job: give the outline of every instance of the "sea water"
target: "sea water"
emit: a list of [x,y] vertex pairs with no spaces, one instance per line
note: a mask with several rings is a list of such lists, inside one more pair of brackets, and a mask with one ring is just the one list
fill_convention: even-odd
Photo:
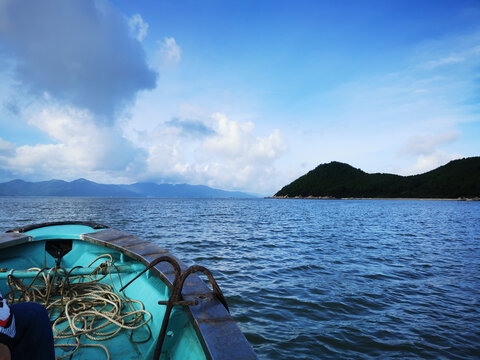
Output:
[[191,199],[70,198],[40,197],[0,197],[0,231],[33,223],[64,220],[92,220],[129,232],[169,250],[188,265],[200,264],[212,270],[227,299],[233,316],[261,359],[354,359],[405,358],[465,359],[480,358],[480,202],[387,200],[363,200]]

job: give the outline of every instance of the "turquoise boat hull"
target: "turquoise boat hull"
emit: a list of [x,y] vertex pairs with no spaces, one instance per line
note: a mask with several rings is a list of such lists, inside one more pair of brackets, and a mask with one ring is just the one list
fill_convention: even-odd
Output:
[[[72,359],[106,358],[101,349],[87,345],[101,343],[105,346],[111,359],[153,359],[157,343],[157,337],[162,326],[173,285],[175,274],[170,263],[160,262],[134,280],[152,261],[162,256],[173,257],[168,251],[132,235],[97,224],[78,223],[49,223],[22,228],[0,235],[0,292],[5,295],[11,291],[11,285],[7,284],[8,277],[15,277],[27,284],[35,278],[36,272],[27,270],[33,268],[53,268],[59,264],[72,276],[87,276],[92,272],[88,265],[98,257],[107,254],[115,263],[115,276],[107,276],[100,282],[110,282],[116,290],[133,280],[122,292],[126,297],[140,301],[151,316],[148,320],[149,331],[145,328],[121,331],[110,339],[98,341],[82,336],[80,342],[87,347],[77,348]],[[161,349],[160,359],[257,359],[255,353],[227,310],[215,295],[197,275],[192,274],[187,279],[181,293],[184,302],[173,307],[168,323],[167,331]],[[56,347],[56,357],[64,356],[72,350],[71,346]],[[56,344],[66,344],[64,339],[55,339]],[[186,268],[180,261],[182,272]]]

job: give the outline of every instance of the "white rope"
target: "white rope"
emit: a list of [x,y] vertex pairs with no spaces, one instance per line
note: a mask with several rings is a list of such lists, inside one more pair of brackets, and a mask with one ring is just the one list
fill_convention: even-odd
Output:
[[[93,260],[88,266],[89,268],[99,260],[104,260],[87,275],[70,275],[63,267],[58,267],[42,269],[38,268],[30,268],[29,271],[37,271],[36,277],[26,286],[21,279],[15,278],[11,270],[7,282],[11,289],[9,296],[11,303],[27,301],[36,302],[45,306],[49,312],[51,318],[57,316],[52,325],[55,339],[74,339],[74,343],[55,344],[55,347],[75,347],[68,354],[58,357],[57,360],[72,356],[81,347],[97,347],[104,350],[108,359],[110,359],[110,354],[106,346],[99,344],[80,344],[80,337],[84,336],[93,341],[103,341],[111,339],[123,330],[136,330],[146,325],[150,339],[151,333],[148,323],[153,316],[146,310],[140,301],[128,298],[119,292],[114,285],[113,276],[115,271],[121,287],[122,283],[118,269],[115,265],[111,254],[104,254]],[[110,283],[102,282],[108,275]],[[114,329],[105,331],[106,326]]]

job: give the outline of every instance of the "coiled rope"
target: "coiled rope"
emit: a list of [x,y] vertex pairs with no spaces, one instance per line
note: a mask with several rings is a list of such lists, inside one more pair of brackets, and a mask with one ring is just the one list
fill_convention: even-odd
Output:
[[[29,284],[13,275],[11,270],[6,280],[11,290],[8,295],[11,303],[30,301],[42,304],[49,311],[50,319],[57,318],[51,323],[55,339],[70,339],[74,341],[55,345],[55,347],[72,350],[66,354],[56,358],[58,360],[72,356],[80,347],[96,347],[101,348],[110,360],[110,354],[106,346],[99,344],[80,344],[82,335],[94,341],[102,341],[110,339],[117,335],[121,330],[131,330],[130,341],[137,343],[141,343],[149,341],[151,337],[151,331],[148,323],[152,316],[144,307],[140,301],[132,299],[126,297],[123,291],[118,291],[114,285],[113,276],[117,276],[121,287],[122,282],[118,268],[116,267],[110,254],[103,254],[91,262],[88,266],[93,271],[88,275],[72,275],[73,270],[80,267],[75,267],[69,271],[58,265],[52,268],[32,268],[27,270],[38,272]],[[148,332],[148,338],[140,341],[133,340],[133,331],[145,326]],[[92,266],[101,259],[105,260],[95,267]],[[108,275],[111,284],[105,282]]]

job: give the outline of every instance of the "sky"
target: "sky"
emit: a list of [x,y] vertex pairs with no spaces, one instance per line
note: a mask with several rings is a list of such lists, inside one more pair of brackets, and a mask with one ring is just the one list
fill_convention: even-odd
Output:
[[370,173],[420,174],[455,159],[480,155],[480,2],[476,0],[316,1],[117,0],[0,0],[0,183],[19,178],[30,181],[87,179],[101,183],[124,184],[139,182],[200,184],[226,190],[238,190],[261,195],[270,195],[323,162],[340,161]]

